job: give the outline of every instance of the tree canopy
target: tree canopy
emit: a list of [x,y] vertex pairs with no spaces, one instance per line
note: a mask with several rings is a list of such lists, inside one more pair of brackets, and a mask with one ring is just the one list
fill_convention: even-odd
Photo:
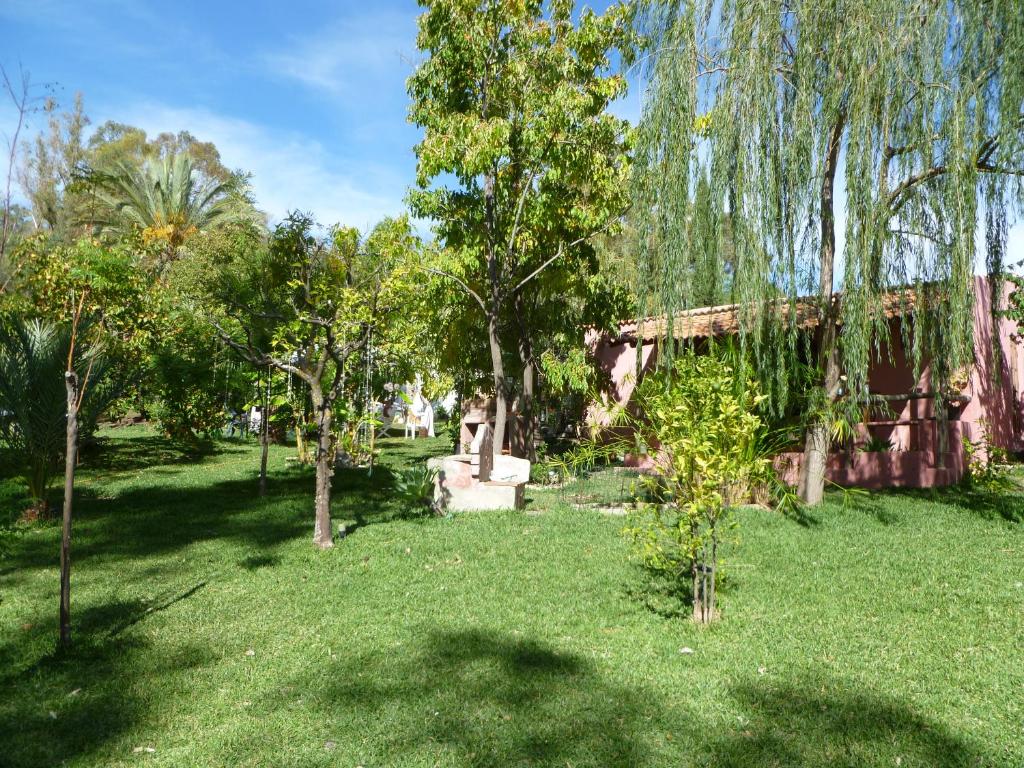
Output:
[[[468,295],[486,327],[493,389],[496,397],[495,450],[501,451],[508,391],[507,372],[523,370],[523,409],[529,412],[538,350],[537,328],[529,321],[544,317],[543,303],[578,295],[598,267],[590,237],[617,224],[626,207],[628,123],[607,111],[610,103],[625,92],[625,79],[611,68],[611,57],[631,40],[625,5],[614,5],[601,16],[585,8],[576,17],[573,0],[510,2],[506,0],[420,0],[426,11],[420,18],[418,44],[428,55],[410,79],[411,120],[424,129],[424,139],[417,147],[417,188],[409,196],[415,213],[436,221],[436,230],[447,249],[443,263],[432,268]],[[518,366],[507,360],[510,335],[519,354]]]
[[[743,341],[753,349],[776,403],[784,403],[801,353],[812,362],[817,385],[810,403],[806,470],[812,473],[807,501],[820,499],[825,450],[824,413],[845,392],[851,406],[866,394],[868,365],[889,338],[882,298],[889,292],[913,285],[915,314],[904,326],[915,366],[928,362],[940,396],[952,373],[972,363],[972,278],[980,261],[976,236],[981,222],[987,231],[986,269],[1000,270],[1007,222],[1024,200],[1024,26],[1017,1],[937,2],[933,0],[769,0],[762,2],[691,0],[680,2],[646,0],[638,17],[646,38],[649,85],[636,154],[635,210],[640,231],[642,290],[668,313],[701,304],[711,282],[724,286],[729,299],[740,304]],[[794,301],[803,294],[816,295],[821,326],[812,351],[800,352]],[[710,216],[701,214],[695,192],[704,173],[709,181]],[[721,258],[724,219],[729,218],[731,259]]]

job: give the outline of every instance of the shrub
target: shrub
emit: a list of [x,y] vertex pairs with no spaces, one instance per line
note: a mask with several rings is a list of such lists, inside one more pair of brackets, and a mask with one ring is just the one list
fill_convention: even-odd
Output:
[[658,446],[656,467],[649,481],[650,501],[639,502],[624,529],[644,566],[681,582],[689,580],[692,593],[694,619],[706,624],[716,617],[716,586],[719,575],[719,547],[726,533],[735,526],[730,513],[736,505],[747,502],[753,488],[776,482],[770,458],[755,447],[764,425],[757,411],[764,398],[755,381],[737,382],[733,366],[715,355],[680,354],[670,368],[644,379],[637,392],[638,416],[629,418],[631,425],[648,445]]
[[434,500],[434,494],[437,471],[424,465],[423,466],[399,470],[395,477],[395,492],[397,497],[408,510],[418,512],[439,512]]
[[872,435],[859,447],[859,451],[865,453],[882,453],[894,451],[894,446],[891,440],[877,435]]
[[962,438],[966,467],[962,482],[966,487],[990,492],[1006,490],[1015,487],[1010,475],[1006,462],[1008,457],[1005,450],[997,446],[991,441],[986,424],[981,422],[981,439],[972,443],[966,436]]

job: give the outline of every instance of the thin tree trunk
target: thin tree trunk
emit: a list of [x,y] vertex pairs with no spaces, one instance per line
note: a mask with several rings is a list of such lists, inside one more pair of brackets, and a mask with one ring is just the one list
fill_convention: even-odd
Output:
[[73,370],[65,371],[65,379],[67,399],[66,452],[60,568],[59,646],[65,649],[71,646],[70,609],[70,570],[71,566],[70,553],[74,479],[77,461],[79,386],[78,376]]
[[517,440],[513,448],[514,455],[526,458],[532,462],[536,462],[536,421],[535,406],[536,368],[531,340],[522,321],[526,311],[518,295],[514,299],[514,308],[519,321],[519,353],[522,366],[522,383],[516,411],[518,422],[516,430]]
[[[508,405],[503,359],[498,326],[501,310],[503,290],[498,260],[498,248],[495,187],[497,168],[496,162],[484,175],[484,223],[486,234],[486,254],[490,305],[487,309],[488,338],[492,363],[496,407],[493,440],[493,455],[500,456],[504,444]],[[486,74],[481,85],[481,117],[486,120],[489,116],[489,83]]]
[[323,394],[317,386],[312,391],[312,398],[317,417],[317,438],[314,544],[323,549],[333,547],[330,510],[331,496],[331,479],[333,475],[330,452],[332,416],[331,405],[325,402]]
[[801,500],[808,505],[817,505],[823,500],[826,468],[830,444],[828,419],[822,408],[833,400],[838,391],[840,372],[837,343],[837,305],[833,300],[835,248],[834,183],[845,118],[841,115],[833,128],[822,181],[820,223],[821,229],[819,295],[822,307],[817,356],[817,367],[822,375],[822,399],[812,415],[805,436],[805,447],[800,476],[799,493]]
[[708,577],[708,588],[709,592],[708,609],[706,620],[709,623],[715,620],[716,604],[717,570],[717,535],[716,524],[711,525],[711,547],[710,570]]
[[505,376],[501,346],[498,334],[498,321],[495,313],[491,313],[488,317],[488,336],[492,365],[495,394],[495,416],[493,442],[493,452],[496,456],[501,455],[505,437],[508,406]]
[[264,393],[263,412],[261,422],[261,458],[258,493],[261,497],[266,495],[267,489],[267,470],[269,446],[269,407],[270,373],[268,369],[268,376]]
[[519,444],[517,454],[528,459],[532,462],[536,462],[536,423],[535,400],[536,370],[532,359],[523,360],[522,389],[519,400],[518,417],[519,423],[517,430],[519,437]]

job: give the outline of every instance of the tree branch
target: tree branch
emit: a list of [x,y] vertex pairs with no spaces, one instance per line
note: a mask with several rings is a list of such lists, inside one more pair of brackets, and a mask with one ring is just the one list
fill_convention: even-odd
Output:
[[615,220],[615,217],[611,217],[599,228],[584,236],[580,237],[568,244],[560,243],[557,253],[548,259],[526,277],[513,289],[513,293],[517,293],[529,282],[560,257],[567,250],[609,229]]
[[[10,140],[8,151],[8,168],[5,183],[5,192],[0,230],[0,264],[4,259],[10,231],[10,212],[12,195],[11,190],[17,154],[18,141],[30,103],[29,82],[25,72],[21,70],[21,86],[20,93],[16,93],[13,85],[5,69],[0,66],[0,76],[3,88],[12,102],[18,115],[14,132]],[[0,288],[0,294],[5,291],[12,276],[7,276]]]
[[461,287],[475,300],[482,310],[486,311],[486,305],[480,295],[475,291],[462,279],[452,274],[445,271],[430,267],[425,267],[417,264],[417,268],[436,275],[447,278],[457,283]]
[[312,377],[310,372],[281,359],[275,357],[255,346],[251,337],[251,333],[247,330],[247,340],[246,344],[239,343],[234,337],[215,320],[208,317],[208,321],[215,329],[220,339],[251,364],[256,366],[271,365],[284,372],[294,374],[307,383],[311,383]]

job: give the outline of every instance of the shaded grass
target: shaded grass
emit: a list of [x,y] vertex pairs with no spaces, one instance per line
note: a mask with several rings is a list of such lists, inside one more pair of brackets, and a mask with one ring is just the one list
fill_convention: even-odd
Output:
[[[142,430],[105,433],[104,460],[84,465],[77,509],[73,609],[76,648],[67,656],[55,656],[58,531],[54,525],[31,527],[15,540],[0,572],[0,765],[329,766],[751,766],[1018,766],[1024,753],[1024,576],[1022,527],[954,495],[877,494],[822,508],[808,527],[758,509],[740,511],[740,543],[728,552],[723,622],[706,630],[645,608],[616,518],[569,506],[547,491],[533,494],[537,517],[509,512],[411,519],[390,495],[393,469],[445,450],[444,440],[384,441],[383,463],[373,471],[345,470],[335,478],[335,516],[351,533],[325,554],[312,548],[312,479],[309,470],[285,466],[288,448],[272,448],[270,496],[255,495],[256,443],[224,441],[191,458]],[[620,479],[598,477],[602,494]],[[1016,500],[985,497],[995,507]]]

